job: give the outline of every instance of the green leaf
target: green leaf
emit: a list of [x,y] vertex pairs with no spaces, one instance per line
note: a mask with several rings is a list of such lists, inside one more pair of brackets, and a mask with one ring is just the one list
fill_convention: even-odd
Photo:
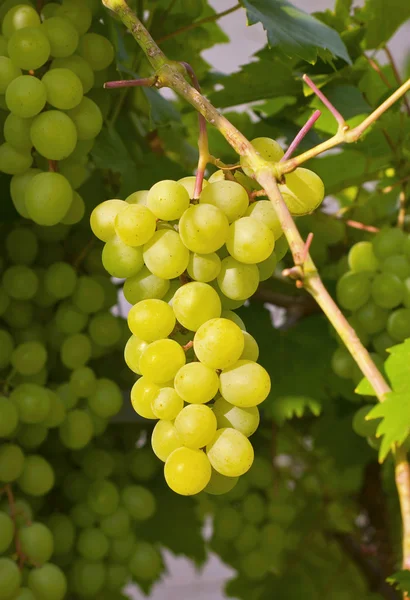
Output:
[[345,46],[337,32],[308,14],[297,8],[285,0],[242,0],[247,12],[248,23],[253,24],[261,22],[267,33],[269,44],[277,50],[287,56],[292,57],[296,56],[312,64],[316,62],[320,50],[327,50],[333,55],[341,58],[350,64],[350,59]]
[[287,420],[297,417],[300,418],[306,415],[306,413],[310,412],[315,416],[319,416],[322,409],[321,403],[312,398],[300,396],[281,396],[274,401],[271,406],[271,413],[276,422],[282,424]]
[[388,577],[386,580],[389,583],[398,590],[410,594],[410,572],[407,570],[401,570]]
[[367,378],[363,378],[355,389],[355,393],[365,396],[376,396],[376,394],[374,390],[372,385],[370,383]]
[[402,0],[367,0],[362,12],[360,14],[360,18],[366,25],[367,30],[366,39],[367,48],[376,48],[386,43],[399,27],[410,18],[410,3]]
[[410,379],[409,375],[410,355],[410,339],[406,339],[404,343],[393,346],[390,350],[390,355],[386,361],[385,366],[385,370],[390,382],[393,391],[403,393],[401,392],[406,392],[410,393]]
[[388,394],[384,402],[377,405],[367,415],[366,419],[370,419],[383,418],[377,429],[376,436],[380,437],[383,435],[379,452],[379,461],[383,462],[389,453],[394,447],[399,446],[405,441],[410,432],[410,391],[402,393],[398,392],[392,392]]
[[247,64],[238,72],[233,74],[228,78],[222,79],[223,90],[215,92],[210,95],[210,101],[218,107],[223,108],[285,95],[295,95],[301,90],[301,83],[296,81],[289,67],[278,62],[267,60],[259,60],[259,61]]

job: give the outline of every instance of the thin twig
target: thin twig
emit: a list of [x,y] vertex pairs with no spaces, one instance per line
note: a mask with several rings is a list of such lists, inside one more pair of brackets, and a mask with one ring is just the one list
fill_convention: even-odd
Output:
[[281,160],[281,162],[285,161],[292,155],[294,151],[299,145],[303,139],[307,134],[321,115],[321,110],[316,110],[306,123],[301,129],[292,142],[289,146],[287,150]]
[[402,229],[404,229],[406,213],[407,204],[406,185],[407,184],[402,184],[402,188],[399,195],[399,210],[397,222],[397,226]]
[[[402,83],[402,79],[398,70],[396,63],[392,54],[388,46],[385,46],[384,49],[389,61],[393,71],[393,73],[398,84],[401,85]],[[410,103],[406,96],[403,96],[403,102],[406,108],[408,114],[410,115]]]
[[304,82],[310,87],[315,94],[322,102],[328,109],[332,114],[340,126],[344,127],[346,123],[345,124],[345,120],[341,114],[328,99],[320,90],[309,77],[305,74],[303,77]]
[[345,221],[345,224],[350,227],[372,233],[376,233],[380,231],[380,229],[376,227],[370,225],[366,225],[360,222],[352,220],[348,219],[350,220]]
[[309,252],[311,244],[313,240],[314,234],[311,232],[310,232],[307,237],[305,244],[304,249],[302,256],[302,263],[303,265],[305,261]]
[[382,70],[380,66],[375,60],[364,53],[364,55],[369,64],[374,71],[378,74],[380,78],[386,86],[390,89],[392,87],[388,79]]
[[392,184],[381,189],[382,194],[386,194],[392,191],[395,187],[399,186],[404,183],[410,180],[410,175],[408,175],[402,178],[398,181]]
[[6,493],[10,510],[10,516],[13,522],[14,532],[14,543],[17,556],[19,560],[19,569],[22,570],[26,561],[26,557],[22,551],[21,546],[18,529],[17,522],[17,516],[14,497],[11,485],[7,483],[4,489]]
[[194,22],[175,31],[165,35],[158,39],[156,43],[161,44],[169,39],[191,30],[196,28],[204,24],[215,21],[234,12],[243,7],[240,3],[219,13],[217,13]]
[[106,89],[116,88],[139,87],[152,87],[156,86],[157,82],[157,76],[152,76],[152,77],[137,79],[123,80],[111,81],[104,83],[103,87]]

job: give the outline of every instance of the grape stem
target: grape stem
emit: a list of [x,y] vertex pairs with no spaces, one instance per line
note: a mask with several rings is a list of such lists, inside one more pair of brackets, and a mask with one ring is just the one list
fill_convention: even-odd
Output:
[[346,125],[344,117],[340,113],[329,100],[320,90],[309,77],[305,74],[303,77],[303,81],[311,88],[314,93],[322,102],[328,109],[332,114],[340,126],[344,127]]
[[55,160],[48,160],[48,161],[49,172],[57,172],[58,170],[58,162]]
[[[284,174],[291,172],[308,160],[342,143],[354,143],[385,112],[410,90],[410,79],[404,83],[360,124],[351,130],[338,112],[339,127],[336,134],[328,140],[295,157],[273,165],[262,158],[247,139],[203,96],[189,84],[181,70],[181,65],[167,59],[144,26],[124,0],[102,0],[103,4],[117,14],[124,24],[128,28],[148,59],[162,85],[169,87],[191,104],[207,121],[218,129],[238,154],[247,158],[256,180],[266,192],[276,211],[283,231],[288,241],[299,277],[307,291],[312,295],[338,333],[363,373],[371,383],[379,401],[383,402],[386,396],[391,390],[358,337],[324,286],[309,253],[304,257],[304,242],[284,201],[277,183]],[[410,569],[410,467],[403,449],[397,448],[395,452],[395,478],[400,502],[403,527],[403,568]],[[332,110],[327,100],[327,105],[336,118],[336,109]],[[324,95],[319,90],[322,100]]]
[[193,342],[192,340],[186,343],[186,344],[182,346],[182,349],[186,352],[193,347]]
[[380,231],[380,229],[376,227],[368,225],[366,225],[360,222],[352,220],[348,220],[344,223],[348,226],[354,228],[372,233],[376,233]]
[[[400,74],[393,56],[388,46],[384,46],[384,50],[391,66],[393,73],[398,84],[398,85],[402,85],[402,80]],[[410,103],[405,95],[404,97],[403,95],[403,102],[406,108],[408,114],[410,117]]]
[[125,80],[110,81],[103,84],[105,89],[133,87],[139,86],[146,87],[157,87],[157,80],[158,82],[156,75],[151,77],[137,79]]
[[19,537],[18,533],[17,520],[17,515],[14,496],[12,488],[10,484],[6,484],[4,488],[7,498],[10,510],[10,516],[13,522],[14,530],[14,543],[17,556],[18,560],[19,569],[22,570],[26,561],[26,557],[22,551]]
[[321,110],[316,110],[306,123],[301,129],[292,142],[289,146],[287,150],[281,160],[282,162],[288,159],[293,153],[321,115]]

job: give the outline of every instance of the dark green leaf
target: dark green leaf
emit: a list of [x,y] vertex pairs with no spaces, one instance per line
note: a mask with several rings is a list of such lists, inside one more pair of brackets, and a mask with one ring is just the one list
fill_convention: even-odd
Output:
[[345,46],[338,33],[313,17],[297,8],[285,0],[242,0],[247,12],[248,22],[252,24],[261,22],[267,33],[269,44],[280,52],[290,57],[297,56],[313,64],[316,62],[319,49],[328,50],[332,55],[342,58],[350,64],[350,59]]
[[314,416],[319,416],[322,408],[321,403],[312,398],[300,396],[282,396],[275,399],[271,406],[271,413],[274,419],[277,423],[282,424],[286,421],[295,417],[300,418],[311,412]]
[[408,594],[410,594],[410,572],[407,570],[403,570],[398,572],[397,572],[387,578],[386,581],[399,590]]
[[367,48],[376,48],[386,43],[399,27],[410,18],[410,3],[402,0],[367,0],[363,10],[360,15],[361,20],[365,22],[367,31],[366,38],[366,42]]

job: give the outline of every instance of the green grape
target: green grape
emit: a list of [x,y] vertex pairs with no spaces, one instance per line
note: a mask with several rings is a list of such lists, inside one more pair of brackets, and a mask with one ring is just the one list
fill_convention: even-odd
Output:
[[167,484],[176,493],[187,496],[196,494],[203,490],[209,482],[211,475],[211,465],[204,451],[182,447],[174,450],[168,457],[165,462],[164,473]]
[[74,545],[75,537],[75,528],[71,519],[64,514],[56,513],[51,515],[47,522],[48,527],[52,534],[54,541],[54,555],[64,555],[71,551]]
[[382,356],[382,358],[387,358],[388,354],[387,350],[391,348],[391,347],[395,345],[395,341],[386,331],[382,331],[372,338],[372,343],[375,350],[378,354]]
[[40,18],[36,10],[32,6],[21,4],[16,6],[15,6],[8,11],[4,17],[2,24],[2,33],[6,38],[10,38],[15,31],[28,27],[37,27],[41,24]]
[[8,398],[0,396],[0,438],[8,437],[13,433],[17,426],[19,419],[18,411],[16,405]]
[[150,543],[141,541],[137,541],[134,547],[128,566],[130,571],[134,577],[138,580],[146,581],[155,580],[158,576],[161,570],[162,566],[161,556],[157,549]]
[[258,544],[260,539],[260,535],[259,531],[254,525],[246,524],[242,529],[241,533],[239,534],[233,542],[234,547],[239,554],[246,554],[255,548]]
[[20,300],[29,300],[36,294],[39,284],[38,278],[35,272],[30,268],[24,265],[15,265],[8,268],[3,275],[2,284],[7,294],[12,298]]
[[9,558],[4,557],[0,557],[0,600],[9,600],[15,597],[19,590],[22,580],[21,572],[16,562]]
[[7,106],[10,111],[15,115],[22,118],[30,118],[36,116],[44,107],[46,103],[47,95],[46,89],[43,83],[38,79],[29,75],[23,75],[16,78],[8,85],[5,96]]
[[5,553],[12,542],[14,537],[14,525],[13,521],[9,515],[4,512],[0,512],[0,552]]
[[29,326],[32,320],[33,316],[33,308],[31,303],[26,301],[20,300],[14,300],[12,304],[11,303],[5,312],[4,311],[3,317],[4,321],[13,329],[23,329]]
[[214,520],[214,525],[215,537],[220,540],[225,542],[229,542],[233,540],[238,536],[244,525],[240,513],[234,508],[230,506],[222,506],[215,515]]
[[244,349],[241,355],[240,359],[249,360],[255,362],[258,360],[259,354],[259,348],[257,343],[255,339],[248,332],[244,331],[243,333],[244,337]]
[[[69,158],[59,162],[59,172],[67,179],[74,190],[76,190],[82,186],[88,178],[90,173],[86,166],[78,162],[74,162],[73,154],[71,153]],[[84,215],[85,211],[85,206],[84,202],[80,196],[75,194],[70,209],[66,214],[64,218],[64,223],[68,225],[74,224],[80,221]]]
[[84,410],[74,409],[67,414],[66,418],[59,428],[60,439],[64,446],[73,450],[84,448],[91,440],[94,432],[93,425],[91,418]]
[[141,375],[139,364],[140,359],[141,355],[148,345],[148,343],[144,341],[133,335],[128,339],[124,349],[124,358],[127,365],[134,373]]
[[[265,160],[269,162],[275,163],[280,161],[284,154],[284,152],[280,146],[275,140],[265,137],[260,137],[252,140],[251,143],[259,155]],[[241,155],[240,162],[241,166],[246,175],[250,177],[253,175],[253,169],[251,168],[249,159]]]
[[10,398],[18,408],[19,418],[23,423],[41,423],[47,416],[51,407],[50,397],[45,388],[33,383],[22,383],[14,388],[10,396]]
[[82,276],[78,278],[76,288],[72,297],[72,302],[77,308],[85,313],[90,314],[96,312],[101,309],[104,303],[104,290],[99,282],[88,276]]
[[33,160],[29,150],[19,150],[7,142],[0,146],[0,171],[12,175],[18,175],[23,173],[29,169],[32,164]]
[[371,437],[376,435],[376,431],[378,426],[380,422],[380,419],[366,420],[366,417],[371,410],[373,406],[362,406],[354,415],[352,425],[353,429],[358,436],[365,437]]
[[282,235],[275,243],[275,251],[276,257],[278,262],[282,260],[286,254],[289,249],[289,246],[287,241],[286,236]]
[[[196,182],[196,176],[187,176],[178,180],[178,183],[182,185],[186,190],[188,193],[190,199],[194,199],[194,194]],[[208,181],[205,179],[203,179],[202,184],[202,189],[203,189],[208,185]]]
[[28,576],[28,586],[35,596],[44,600],[62,600],[65,598],[67,587],[66,577],[61,569],[55,565],[50,563],[46,563],[41,567],[31,570]]
[[244,349],[244,340],[242,331],[236,324],[227,319],[215,318],[203,324],[196,333],[194,339],[194,350],[197,357],[201,362],[212,369],[223,369],[233,364],[238,360]]
[[215,290],[210,286],[204,283],[198,282],[191,282],[180,287],[176,292],[173,298],[172,307],[176,317],[180,324],[185,328],[192,331],[197,331],[201,325],[211,319],[219,317],[221,313],[221,302],[219,297]]
[[131,402],[134,410],[141,416],[147,419],[156,419],[156,417],[152,410],[151,405],[159,390],[159,386],[151,382],[145,377],[140,377],[133,386],[131,390]]
[[25,204],[25,193],[26,187],[28,183],[33,177],[42,172],[38,169],[29,169],[24,173],[20,175],[16,175],[12,177],[10,184],[10,192],[11,196],[14,206],[19,214],[27,219],[29,216]]
[[50,398],[51,406],[47,418],[43,421],[43,426],[47,428],[53,428],[57,427],[65,420],[66,416],[66,410],[65,405],[61,397],[56,393],[49,389],[47,391]]
[[110,455],[108,451],[98,448],[87,448],[84,453],[83,457],[81,461],[81,466],[85,474],[91,479],[104,479],[110,476],[114,469],[115,463],[114,458]]
[[102,517],[113,514],[118,508],[120,499],[119,492],[116,486],[110,480],[98,480],[90,484],[87,494],[87,501],[89,506],[93,512]]
[[217,277],[221,268],[221,260],[216,253],[203,254],[191,253],[189,258],[189,262],[187,268],[188,275],[194,280],[205,283],[211,281]]
[[185,402],[192,404],[204,404],[210,401],[217,394],[219,382],[216,372],[211,368],[199,362],[193,362],[183,366],[177,373],[174,380],[175,389]]
[[254,550],[247,554],[242,557],[240,569],[247,578],[251,580],[262,580],[267,574],[271,566],[270,561],[267,556],[265,552],[261,550]]
[[71,56],[77,48],[79,41],[79,36],[77,30],[70,22],[70,21],[59,16],[53,16],[45,20],[42,26],[43,31],[49,42],[50,53],[53,58],[62,58]]
[[389,335],[396,341],[401,342],[410,336],[410,308],[402,308],[396,310],[389,315],[386,328]]
[[231,310],[223,310],[221,314],[221,318],[224,318],[232,321],[244,332],[246,332],[246,327],[244,322],[236,313]]
[[121,501],[131,518],[138,521],[143,521],[147,520],[153,516],[156,510],[156,501],[154,496],[150,490],[142,486],[132,485],[128,485],[122,490]]
[[26,494],[33,496],[43,496],[49,492],[54,485],[55,479],[54,472],[50,464],[42,457],[38,455],[30,455],[25,458],[23,469],[18,479],[18,483],[21,490]]
[[114,236],[106,242],[103,249],[102,256],[102,261],[105,269],[111,276],[121,278],[128,278],[133,276],[140,272],[144,265],[142,250],[140,247],[132,247],[128,245],[117,236]]
[[0,35],[0,56],[7,56],[7,52],[8,40],[2,35]]
[[124,244],[135,247],[144,245],[151,239],[155,232],[156,226],[156,220],[154,215],[147,207],[137,204],[126,205],[124,209],[119,211],[115,219],[115,231]]
[[71,577],[69,582],[73,589],[83,596],[95,598],[102,589],[105,581],[105,571],[104,564],[101,562],[88,561],[84,559],[74,561],[71,572]]
[[237,430],[232,428],[222,428],[217,431],[213,440],[207,446],[206,451],[209,461],[214,469],[223,475],[230,477],[240,476],[248,471],[252,464],[254,456],[253,448],[247,437]]
[[200,204],[189,207],[180,218],[179,225],[179,234],[185,246],[193,252],[201,254],[206,254],[214,252],[223,246],[228,236],[229,228],[229,223],[227,218],[223,212],[218,208],[210,204]]
[[53,553],[54,543],[53,536],[49,528],[41,523],[35,522],[23,527],[19,531],[19,537],[22,551],[29,561],[37,565],[42,565],[50,559]]
[[352,272],[346,272],[338,281],[336,290],[338,302],[342,307],[353,311],[358,309],[367,303],[370,297],[371,289],[371,282],[367,274],[362,272],[358,273]]
[[331,361],[331,365],[333,370],[335,374],[344,379],[350,379],[354,376],[355,370],[355,362],[351,355],[346,348],[342,347],[338,347],[335,351],[332,356]]
[[[37,116],[34,120],[31,127],[30,132],[32,142],[36,150],[43,156],[51,160],[60,160],[68,157],[74,149],[77,141],[77,135],[76,128],[72,120],[63,112],[54,110],[50,110]],[[68,205],[66,213],[69,207]]]
[[170,180],[165,180],[157,183],[151,188],[147,196],[146,205],[157,218],[166,221],[171,221],[180,218],[184,212],[189,206],[190,200],[189,195],[184,186],[177,182]]
[[154,453],[161,461],[165,462],[172,452],[178,448],[182,448],[182,442],[174,425],[170,420],[160,420],[155,426],[152,433],[151,442],[152,448]]
[[153,298],[162,299],[167,293],[170,287],[170,281],[159,277],[153,274],[145,265],[137,274],[129,278],[124,282],[123,291],[125,298],[129,303],[134,304],[142,300]]
[[123,200],[112,199],[104,202],[95,207],[90,218],[90,226],[95,236],[102,241],[107,242],[115,236],[115,220],[118,213],[128,206],[126,204]]
[[11,363],[14,369],[19,373],[23,375],[32,375],[37,373],[45,366],[47,358],[47,351],[44,345],[36,341],[28,341],[17,346],[14,350],[11,357]]
[[305,168],[299,167],[293,172],[286,175],[286,183],[279,186],[280,191],[287,206],[292,215],[298,216],[307,214],[312,212],[320,205],[324,198],[324,184],[317,174]]
[[370,299],[366,304],[359,309],[355,315],[360,326],[367,333],[371,335],[378,333],[384,329],[385,329],[386,324],[389,313]]
[[88,397],[88,405],[94,414],[103,418],[110,418],[117,414],[120,411],[123,404],[123,399],[121,391],[119,387],[115,382],[105,378],[101,378],[97,380],[97,386],[96,390],[92,395]]
[[199,199],[200,204],[210,204],[216,206],[225,214],[230,224],[244,215],[249,205],[249,198],[245,189],[238,183],[233,181],[223,180],[212,183],[202,189]]
[[4,442],[0,448],[0,481],[6,483],[13,481],[19,478],[23,472],[26,460],[20,447],[14,444],[4,444]]
[[74,268],[70,264],[63,262],[54,262],[47,270],[45,274],[45,284],[47,291],[56,298],[61,299],[71,296],[74,291],[77,281],[77,274]]
[[112,540],[110,550],[109,558],[117,563],[128,562],[136,543],[136,539],[134,533],[129,533],[126,535],[122,536],[117,539]]
[[402,255],[393,255],[389,256],[382,261],[381,270],[385,273],[396,275],[399,279],[404,280],[410,276],[410,263],[406,257]]
[[132,307],[128,315],[128,325],[132,333],[139,338],[147,342],[151,342],[165,338],[173,331],[176,322],[173,310],[167,303],[162,300],[154,299],[147,299],[139,302]]
[[222,475],[213,469],[212,470],[211,477],[209,482],[205,488],[204,487],[204,492],[208,493],[208,494],[217,496],[225,494],[232,490],[236,485],[238,481],[238,477],[227,477]]
[[61,174],[52,172],[47,172],[38,174],[31,178],[26,185],[25,196],[25,203],[29,216],[37,223],[41,225],[54,225],[60,222],[66,213],[72,201],[73,196],[73,192],[68,182]]
[[76,75],[81,82],[82,86],[82,94],[87,94],[93,86],[94,82],[94,73],[89,63],[80,56],[75,54],[64,58],[57,58],[53,60],[50,66],[50,72],[55,69],[59,69],[69,70]]
[[103,123],[102,113],[96,103],[88,97],[83,97],[80,103],[74,108],[67,111],[68,116],[72,119],[76,127],[78,140],[82,141],[94,139],[101,131]]
[[405,235],[401,229],[383,229],[374,236],[372,241],[374,252],[379,259],[381,260],[393,255],[397,255],[401,254],[405,241]]
[[170,421],[174,420],[184,407],[184,401],[172,387],[165,387],[160,389],[152,401],[151,405],[152,411],[157,418]]
[[254,264],[266,260],[271,254],[274,248],[274,237],[272,231],[263,223],[251,217],[243,217],[231,224],[226,244],[229,253],[238,261],[248,264]]
[[256,456],[252,466],[248,473],[247,477],[252,486],[262,490],[264,489],[269,490],[273,482],[273,470],[271,461],[261,456]]
[[84,2],[73,0],[63,0],[61,7],[56,11],[56,15],[71,22],[73,26],[77,29],[80,35],[82,35],[86,33],[90,27],[92,20],[92,13],[89,7]]
[[73,196],[72,202],[62,220],[61,223],[68,225],[76,224],[81,221],[85,213],[85,205],[83,200],[79,194],[74,191]]
[[10,83],[18,77],[22,75],[22,71],[19,67],[15,65],[11,59],[5,56],[0,56],[0,94],[5,94],[6,90]]
[[215,435],[217,427],[217,423],[215,415],[209,407],[199,404],[190,404],[180,411],[175,420],[174,425],[184,446],[194,449],[202,448],[212,441]]
[[149,190],[141,190],[133,193],[128,196],[125,201],[130,204],[140,204],[146,206],[147,204],[147,200],[149,192]]
[[174,378],[179,369],[185,364],[186,360],[184,351],[176,341],[169,339],[161,339],[153,342],[145,349],[140,358],[140,367],[142,374],[150,381],[157,384],[162,384],[167,382]]
[[101,312],[92,317],[89,323],[88,329],[92,341],[102,347],[111,347],[116,345],[121,340],[122,330],[120,322],[117,317],[116,317],[109,312]]
[[258,267],[254,264],[244,264],[232,257],[227,257],[222,260],[221,266],[221,270],[217,278],[218,284],[220,289],[225,296],[235,301],[240,301],[245,300],[252,296],[256,291],[259,283],[259,272]]
[[374,253],[372,242],[363,241],[355,244],[350,250],[348,256],[348,264],[351,271],[358,272],[365,271],[370,272],[377,271],[380,264]]
[[239,431],[248,438],[255,432],[259,425],[260,420],[259,411],[256,406],[247,408],[243,408],[235,406],[228,402],[220,396],[215,402],[212,408],[217,420],[217,425],[218,429],[225,428],[233,428]]
[[235,406],[246,408],[256,406],[265,400],[269,394],[271,386],[269,374],[261,365],[249,360],[239,360],[238,362],[224,369],[220,375],[220,383],[219,387],[222,397]]
[[283,233],[277,214],[270,201],[264,200],[261,200],[254,202],[250,205],[245,214],[260,222],[263,222],[273,233],[275,241],[281,237]]
[[55,325],[59,331],[64,334],[72,334],[79,333],[85,326],[87,322],[87,315],[85,314],[73,305],[68,302],[60,304],[55,315]]
[[21,69],[28,70],[36,70],[43,66],[47,61],[50,55],[50,42],[41,27],[26,27],[23,29],[16,30],[10,38],[8,44],[8,55],[15,65]]
[[142,448],[138,448],[129,455],[129,470],[132,476],[138,481],[142,481],[146,482],[153,479],[161,468],[160,464],[147,445]]
[[35,259],[38,251],[38,243],[36,235],[30,229],[23,227],[16,227],[6,236],[6,247],[7,253],[11,261],[16,264],[30,265]]
[[77,549],[79,554],[84,558],[93,561],[100,561],[108,553],[109,547],[109,542],[106,536],[100,529],[94,528],[84,528],[79,534],[77,541]]
[[41,80],[46,87],[47,95],[47,102],[52,106],[62,110],[72,109],[80,103],[83,97],[83,86],[79,77],[72,71],[67,68],[55,68],[45,73]]
[[87,33],[81,37],[78,52],[91,66],[94,71],[100,71],[108,67],[114,61],[114,47],[108,39],[96,33]]
[[403,301],[405,290],[403,283],[397,275],[393,273],[386,273],[377,274],[371,285],[371,294],[374,301],[380,308],[391,309],[399,305]]
[[100,524],[101,529],[107,537],[116,539],[127,535],[128,531],[130,531],[131,524],[130,521],[130,516],[125,507],[119,506],[117,510],[111,514],[101,519]]
[[85,334],[75,334],[74,335],[67,337],[62,344],[60,355],[62,362],[68,369],[75,369],[82,366],[87,363],[91,356],[91,341]]
[[249,523],[253,525],[260,525],[266,518],[267,510],[267,506],[265,498],[259,493],[254,492],[247,495],[244,499],[241,506],[244,519]]
[[[156,232],[144,246],[143,253],[144,260],[147,267],[153,274],[162,279],[172,279],[178,277],[184,272],[187,267],[189,259],[189,252],[182,242],[177,232],[172,230],[161,230]],[[134,207],[139,205],[130,205]]]

